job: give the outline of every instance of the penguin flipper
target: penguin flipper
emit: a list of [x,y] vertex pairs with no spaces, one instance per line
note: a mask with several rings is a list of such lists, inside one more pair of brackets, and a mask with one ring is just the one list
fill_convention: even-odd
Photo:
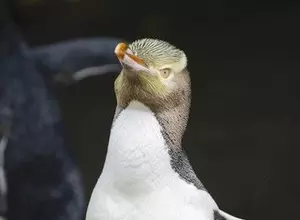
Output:
[[215,220],[246,220],[244,219],[238,218],[231,215],[221,210],[218,211],[219,218],[215,218]]

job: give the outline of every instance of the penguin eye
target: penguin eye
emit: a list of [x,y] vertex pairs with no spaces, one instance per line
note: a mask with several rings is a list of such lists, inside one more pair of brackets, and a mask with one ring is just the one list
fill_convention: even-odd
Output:
[[160,73],[163,78],[168,78],[169,77],[171,73],[171,69],[167,68],[163,69],[162,70],[161,68]]

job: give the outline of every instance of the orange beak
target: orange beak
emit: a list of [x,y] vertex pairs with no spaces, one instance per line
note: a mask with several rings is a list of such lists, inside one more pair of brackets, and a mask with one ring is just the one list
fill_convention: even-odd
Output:
[[114,52],[115,52],[116,55],[120,62],[124,59],[125,54],[128,47],[125,43],[119,43],[116,47]]
[[115,51],[114,51],[121,64],[125,64],[131,67],[131,68],[139,70],[140,69],[144,69],[148,68],[145,66],[147,66],[143,60],[136,56],[128,52],[128,46],[124,43],[120,43],[116,46]]

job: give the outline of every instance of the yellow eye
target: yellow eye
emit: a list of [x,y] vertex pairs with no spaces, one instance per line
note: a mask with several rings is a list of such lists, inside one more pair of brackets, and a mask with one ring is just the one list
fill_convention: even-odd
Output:
[[160,70],[160,73],[163,78],[165,78],[169,77],[169,76],[171,73],[171,69],[167,68],[165,69]]

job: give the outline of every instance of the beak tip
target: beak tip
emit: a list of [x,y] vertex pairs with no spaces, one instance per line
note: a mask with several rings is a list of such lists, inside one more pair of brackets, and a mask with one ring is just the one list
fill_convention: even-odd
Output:
[[117,45],[114,51],[114,52],[119,60],[123,60],[124,56],[125,56],[125,52],[128,46],[124,43],[123,42],[118,44]]

